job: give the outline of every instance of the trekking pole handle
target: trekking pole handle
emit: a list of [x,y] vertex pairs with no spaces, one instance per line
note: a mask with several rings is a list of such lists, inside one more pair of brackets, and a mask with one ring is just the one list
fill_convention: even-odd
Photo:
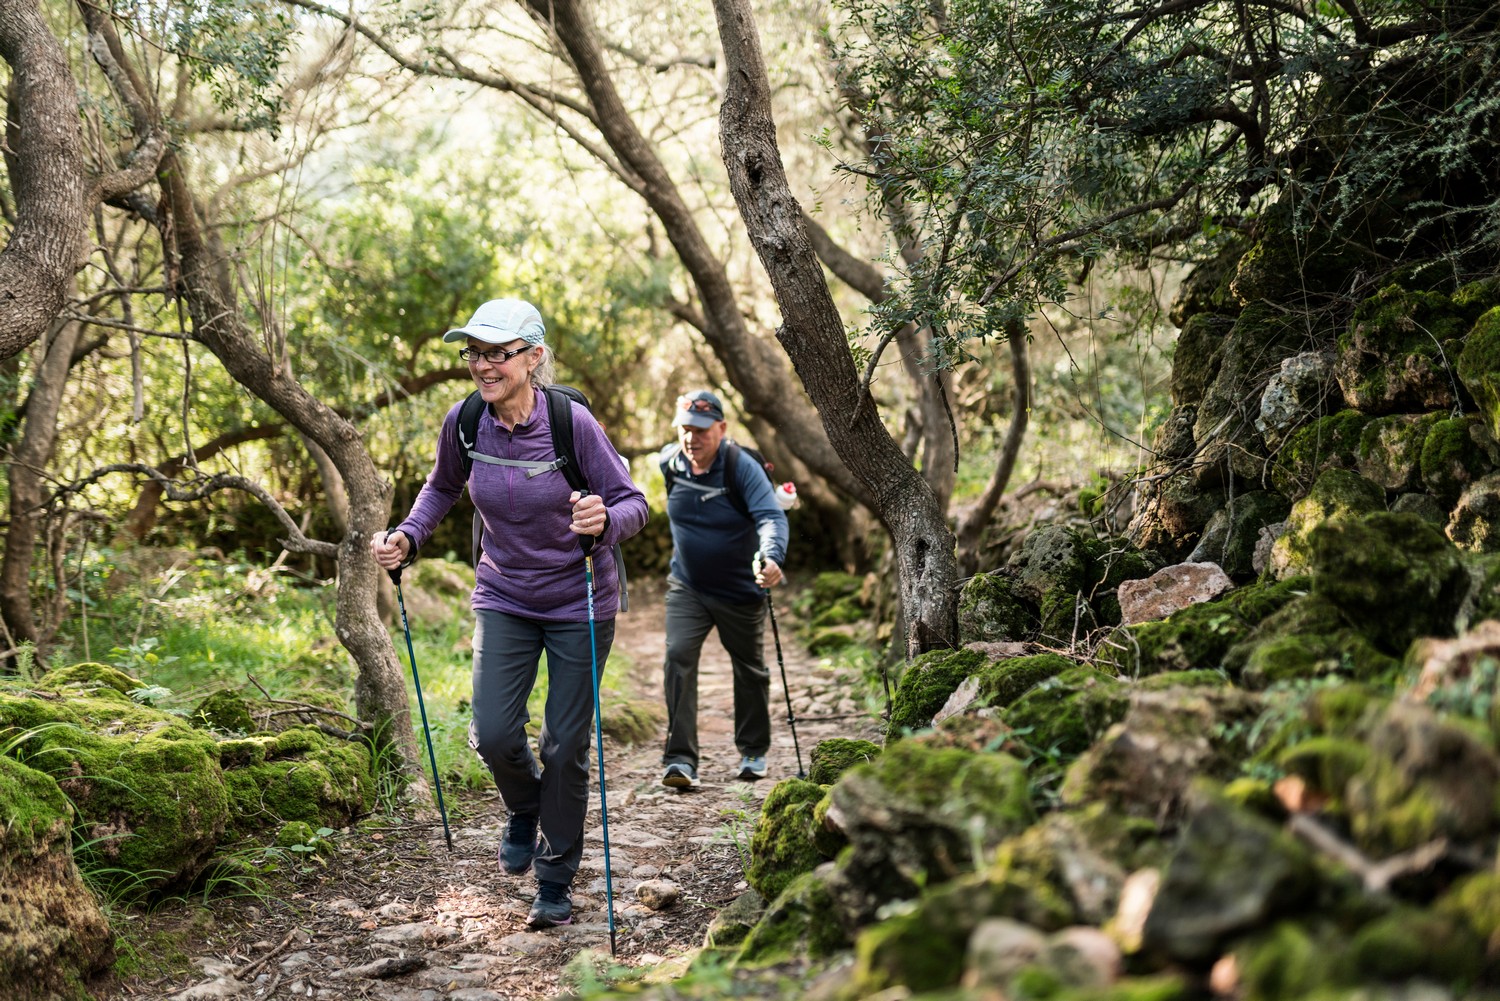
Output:
[[[583,533],[579,534],[581,548],[585,557],[589,556],[597,540],[595,536]],[[587,487],[578,491],[578,500],[574,502],[575,505],[591,494]]]

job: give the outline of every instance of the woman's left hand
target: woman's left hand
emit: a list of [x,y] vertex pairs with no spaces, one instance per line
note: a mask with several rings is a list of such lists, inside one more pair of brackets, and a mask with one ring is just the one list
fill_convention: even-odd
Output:
[[582,535],[601,536],[607,526],[607,515],[602,498],[595,493],[581,494],[575,491],[569,499],[572,506],[572,520],[569,529],[576,534]]

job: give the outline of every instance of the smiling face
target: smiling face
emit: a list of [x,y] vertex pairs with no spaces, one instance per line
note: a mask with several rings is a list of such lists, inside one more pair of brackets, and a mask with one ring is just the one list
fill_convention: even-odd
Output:
[[519,338],[498,346],[469,337],[467,347],[474,351],[498,356],[504,360],[491,362],[482,355],[475,355],[469,362],[470,372],[485,402],[495,408],[502,410],[531,394],[530,375],[541,359],[540,349]]
[[695,474],[703,474],[711,465],[727,430],[726,421],[719,420],[704,428],[687,425],[678,426],[677,430],[679,442]]

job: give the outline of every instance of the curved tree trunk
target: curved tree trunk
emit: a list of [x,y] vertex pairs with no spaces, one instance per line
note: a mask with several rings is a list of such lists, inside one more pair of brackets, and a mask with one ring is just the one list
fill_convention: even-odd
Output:
[[223,252],[205,236],[177,154],[169,154],[162,162],[161,181],[180,268],[180,290],[192,317],[195,337],[211,349],[236,381],[257,395],[302,434],[325,451],[343,479],[348,498],[348,528],[336,549],[338,576],[335,622],[338,638],[357,663],[356,708],[360,719],[374,725],[378,740],[400,753],[411,795],[425,797],[427,791],[410,716],[402,668],[377,611],[377,581],[381,573],[368,548],[371,535],[387,526],[391,500],[390,486],[377,471],[357,428],[307,392],[293,377],[287,366],[264,352],[262,342],[242,323]]
[[10,357],[22,351],[44,333],[63,306],[73,277],[85,258],[90,181],[87,175],[76,85],[62,49],[42,17],[37,0],[8,0],[0,4],[0,56],[12,69],[6,111],[5,152],[17,221],[0,256],[0,357]]
[[45,643],[52,637],[44,636],[32,608],[29,583],[35,561],[35,549],[47,491],[44,473],[53,455],[57,436],[57,423],[74,349],[83,328],[76,322],[61,323],[46,345],[26,399],[24,432],[8,459],[9,527],[5,537],[3,562],[0,566],[0,614],[13,640],[38,644],[38,661],[45,661]]
[[837,311],[802,220],[802,211],[790,191],[776,142],[767,78],[755,23],[747,0],[714,0],[719,29],[726,56],[726,93],[720,116],[721,141],[732,190],[754,246],[771,279],[785,321],[776,333],[821,417],[830,442],[849,469],[862,481],[876,513],[891,535],[897,556],[908,656],[957,643],[957,567],[952,534],[930,488],[886,430],[871,396],[862,388]]
[[1012,319],[1007,324],[1007,337],[1012,361],[1013,409],[1012,417],[993,472],[980,498],[961,520],[957,531],[961,572],[967,575],[977,571],[981,559],[980,547],[984,533],[1012,476],[1029,421],[1031,401],[1030,387],[1031,375],[1027,326],[1021,319]]
[[749,331],[732,283],[648,139],[641,134],[614,85],[592,23],[581,0],[523,0],[534,19],[557,37],[577,72],[605,140],[625,168],[639,180],[635,186],[660,221],[665,232],[694,283],[706,314],[702,333],[744,399],[746,408],[774,425],[778,441],[827,482],[865,503],[870,500],[863,483],[847,468],[820,429],[815,413],[797,393],[787,393],[788,373],[781,359]]

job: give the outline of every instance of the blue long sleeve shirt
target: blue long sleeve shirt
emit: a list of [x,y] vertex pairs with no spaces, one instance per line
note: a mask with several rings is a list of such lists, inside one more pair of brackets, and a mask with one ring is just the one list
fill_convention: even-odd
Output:
[[667,507],[674,546],[670,574],[705,596],[725,601],[747,603],[764,600],[764,592],[755,582],[752,561],[757,550],[780,565],[784,563],[789,537],[787,517],[777,503],[769,479],[752,458],[742,452],[735,467],[740,493],[750,513],[747,519],[724,492],[724,455],[727,438],[705,474],[693,475],[690,463],[674,443],[662,453],[677,482],[669,493]]
[[[572,489],[559,469],[528,478],[525,469],[476,461],[465,479],[457,425],[461,401],[446,415],[439,436],[435,464],[406,519],[396,526],[420,547],[466,487],[484,522],[472,607],[554,622],[587,620],[585,567],[579,536],[570,531]],[[638,532],[648,519],[647,502],[594,416],[582,405],[572,405],[574,451],[590,489],[603,499],[609,523],[593,548],[596,619],[614,618],[618,605],[618,586],[612,546]],[[531,416],[526,423],[506,428],[486,406],[478,423],[475,450],[484,455],[516,460],[548,462],[555,458],[545,394],[537,388]]]

